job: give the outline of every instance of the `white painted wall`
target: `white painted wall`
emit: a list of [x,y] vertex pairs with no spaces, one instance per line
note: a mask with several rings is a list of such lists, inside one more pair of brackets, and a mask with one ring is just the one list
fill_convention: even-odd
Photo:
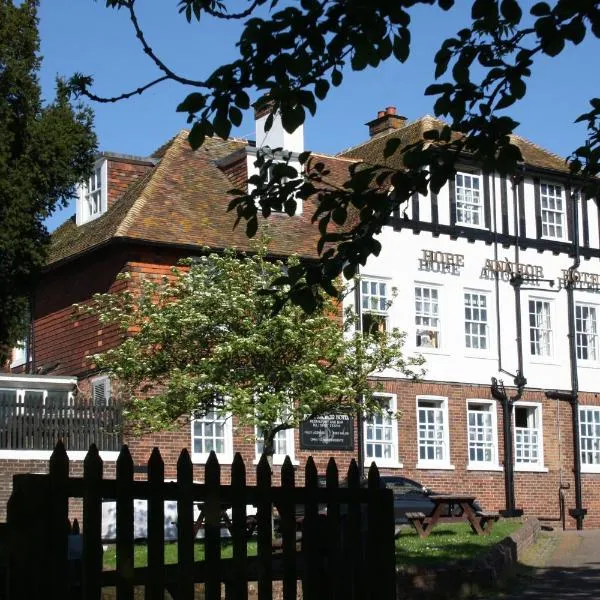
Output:
[[[499,281],[500,328],[497,327],[495,281],[481,277],[486,259],[495,259],[495,247],[478,241],[471,244],[465,239],[452,240],[444,234],[436,238],[426,231],[416,235],[410,230],[395,231],[387,226],[379,238],[383,247],[380,256],[371,258],[361,271],[361,275],[385,278],[400,292],[389,311],[389,325],[408,332],[406,350],[409,354],[421,352],[426,359],[427,380],[489,384],[492,376],[504,380],[506,385],[512,385],[512,377],[499,372],[498,349],[502,351],[502,367],[514,374],[517,368],[516,346],[515,299],[513,288],[507,280]],[[573,262],[565,253],[560,255],[529,249],[520,253],[519,262],[543,267],[544,278],[555,281],[552,288],[547,280],[536,284],[524,284],[522,291],[522,325],[524,372],[529,388],[570,389],[570,380],[566,290],[558,288],[556,280]],[[414,288],[416,282],[438,285],[441,299],[442,349],[417,349],[416,340]],[[477,353],[465,348],[464,311],[464,289],[480,290],[489,293],[490,307],[488,318],[490,336],[490,351]],[[553,357],[541,359],[531,355],[529,340],[528,301],[530,297],[549,298],[552,305]],[[419,260],[424,249],[464,255],[464,265],[457,274],[419,270]],[[580,363],[579,379],[581,391],[593,391],[599,389],[600,361]],[[525,195],[528,237],[535,237],[534,193],[532,180],[526,180]],[[600,330],[600,291],[577,291],[574,300],[597,306],[598,326]],[[595,203],[590,201],[588,209],[591,245],[598,242],[598,215]],[[449,223],[448,194],[444,188],[438,196],[440,223]],[[600,275],[600,260],[582,260],[579,271]],[[497,259],[515,261],[515,249],[497,246]],[[420,218],[429,217],[429,197],[420,197]],[[501,229],[499,180],[497,184],[497,229]],[[509,183],[509,223],[513,231],[512,189]],[[354,303],[354,294],[347,296],[347,303]]]

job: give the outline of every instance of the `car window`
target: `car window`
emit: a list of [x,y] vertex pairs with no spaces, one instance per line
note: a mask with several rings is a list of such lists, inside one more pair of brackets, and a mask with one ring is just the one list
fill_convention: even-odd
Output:
[[386,487],[393,490],[393,495],[401,495],[415,493],[422,493],[422,486],[413,482],[408,480],[390,479],[386,479],[385,482]]

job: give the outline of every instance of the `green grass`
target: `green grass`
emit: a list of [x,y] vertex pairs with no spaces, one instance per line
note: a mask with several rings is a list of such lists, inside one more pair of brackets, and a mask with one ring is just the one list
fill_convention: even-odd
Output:
[[403,527],[400,535],[396,542],[396,561],[399,566],[406,565],[414,565],[437,566],[460,560],[471,559],[506,537],[519,528],[521,524],[519,520],[500,520],[494,526],[492,533],[488,536],[480,536],[473,533],[467,523],[457,523],[441,524],[435,527],[429,537],[421,539],[412,527]]
[[[143,567],[147,566],[147,545],[144,543],[134,545],[134,567]],[[104,570],[114,570],[116,567],[116,546],[111,545],[104,551],[103,558]],[[165,543],[165,564],[172,564],[177,563],[177,543]],[[222,542],[221,553],[222,558],[231,558],[233,555],[233,548],[231,542]],[[194,554],[195,561],[199,561],[204,559],[204,545],[201,541],[195,543]],[[247,547],[248,556],[255,556],[257,553],[257,546],[255,541],[249,541]]]

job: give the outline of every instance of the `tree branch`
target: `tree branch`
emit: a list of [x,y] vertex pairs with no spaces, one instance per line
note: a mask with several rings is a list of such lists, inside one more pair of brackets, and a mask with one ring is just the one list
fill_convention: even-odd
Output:
[[129,92],[124,93],[118,96],[110,97],[101,97],[89,91],[85,88],[81,88],[77,90],[77,93],[99,103],[115,103],[122,100],[127,99],[136,95],[140,95],[150,88],[171,78],[165,74],[164,76],[152,81],[147,84]]
[[207,7],[204,10],[213,17],[227,20],[240,19],[244,18],[250,15],[259,4],[261,4],[260,0],[254,0],[250,6],[245,10],[239,13],[233,13],[231,14],[223,13]]
[[178,75],[173,71],[164,63],[158,57],[149,45],[139,24],[134,8],[135,0],[127,0],[123,3],[129,11],[130,19],[134,27],[136,34],[142,45],[144,51],[155,64],[167,77],[184,85],[188,85],[196,87],[208,87],[205,81],[188,79]]

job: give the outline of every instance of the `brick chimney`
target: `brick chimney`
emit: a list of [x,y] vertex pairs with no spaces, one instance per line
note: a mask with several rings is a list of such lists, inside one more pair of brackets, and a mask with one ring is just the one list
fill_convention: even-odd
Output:
[[385,110],[378,111],[377,118],[365,124],[369,127],[369,134],[371,138],[377,137],[403,127],[407,121],[406,117],[398,115],[394,106],[388,106]]

